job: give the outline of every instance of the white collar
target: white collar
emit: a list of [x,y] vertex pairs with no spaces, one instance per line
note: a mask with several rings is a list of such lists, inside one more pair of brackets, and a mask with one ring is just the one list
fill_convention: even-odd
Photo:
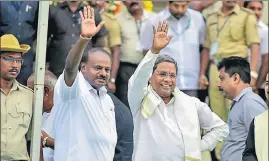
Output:
[[[87,87],[89,91],[93,91],[97,96],[97,90],[96,89],[91,86],[93,85],[89,85],[91,84],[86,80],[81,72],[80,71],[81,77],[82,75],[83,80]],[[99,91],[99,95],[103,95],[107,93],[107,88],[106,90],[105,86],[101,87],[98,91]]]

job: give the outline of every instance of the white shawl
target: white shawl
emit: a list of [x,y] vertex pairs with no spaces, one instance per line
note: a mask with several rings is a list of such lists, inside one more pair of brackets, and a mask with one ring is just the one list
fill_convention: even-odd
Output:
[[[173,93],[172,93],[175,98],[175,114],[177,121],[177,123],[182,133],[185,149],[185,161],[200,161],[201,159],[201,146],[200,127],[198,115],[197,111],[196,106],[190,105],[188,100],[190,97],[185,94],[178,89],[176,87]],[[142,104],[141,110],[142,116],[146,119],[150,118],[154,113],[156,108],[159,106],[162,100],[161,99],[155,91],[153,90],[151,85],[149,85],[148,88],[148,92],[146,96],[144,98]]]

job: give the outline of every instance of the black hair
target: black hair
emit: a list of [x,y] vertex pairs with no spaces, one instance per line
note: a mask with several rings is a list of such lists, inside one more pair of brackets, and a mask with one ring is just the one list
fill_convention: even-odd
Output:
[[84,52],[79,66],[79,71],[81,67],[82,62],[83,63],[87,63],[88,61],[88,59],[89,55],[94,53],[99,52],[104,54],[108,56],[109,56],[109,57],[112,61],[112,57],[111,54],[107,52],[107,51],[102,48],[96,48],[98,47],[94,48],[93,48],[88,51],[89,52]]
[[245,58],[240,57],[232,56],[233,57],[225,58],[219,63],[218,67],[219,71],[221,68],[225,68],[225,72],[229,74],[230,77],[234,75],[234,74],[238,74],[243,82],[246,83],[250,84],[251,79],[250,72],[250,65],[247,59]]
[[246,9],[247,8],[250,2],[260,2],[263,6],[263,1],[261,0],[259,1],[245,1],[243,5]]
[[169,62],[174,64],[176,68],[176,73],[178,73],[178,70],[177,63],[173,58],[168,55],[159,55],[156,60],[154,64],[153,71],[153,73],[156,69],[158,65],[159,64],[163,62]]

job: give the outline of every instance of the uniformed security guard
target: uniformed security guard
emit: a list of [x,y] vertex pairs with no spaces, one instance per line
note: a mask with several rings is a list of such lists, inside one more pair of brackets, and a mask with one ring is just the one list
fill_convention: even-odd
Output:
[[[239,7],[236,1],[222,1],[222,8],[218,11],[213,13],[208,17],[207,22],[207,32],[206,39],[204,45],[204,49],[202,53],[202,60],[201,67],[199,84],[201,89],[206,89],[209,84],[209,90],[210,106],[215,113],[221,118],[225,121],[227,121],[228,114],[228,110],[231,102],[224,98],[218,88],[216,84],[220,81],[218,75],[217,64],[224,58],[232,56],[238,56],[242,57],[247,58],[248,54],[248,48],[252,49],[251,50],[251,75],[252,77],[251,82],[251,86],[255,87],[257,76],[257,70],[259,55],[259,37],[258,32],[257,21],[254,13],[250,10],[243,8]],[[210,59],[210,66],[209,77],[210,83],[208,83],[208,80],[205,76],[206,69],[209,62]]]
[[1,62],[1,96],[1,160],[30,160],[27,151],[27,141],[30,137],[32,112],[33,91],[17,82],[16,79],[21,69],[23,62],[22,55],[28,52],[31,46],[23,44],[20,45],[17,39],[14,35],[8,34],[2,36],[0,41],[1,43],[1,52],[0,56]]

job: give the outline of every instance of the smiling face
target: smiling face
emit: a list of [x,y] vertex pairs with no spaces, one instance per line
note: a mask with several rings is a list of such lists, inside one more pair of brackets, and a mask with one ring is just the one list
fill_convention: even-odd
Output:
[[3,53],[0,55],[1,61],[1,79],[3,79],[7,81],[9,81],[13,80],[17,77],[20,72],[21,68],[23,62],[22,55],[21,53],[11,52],[5,52],[7,53]]
[[158,64],[150,79],[150,82],[154,91],[162,98],[166,98],[171,97],[172,93],[173,92],[176,85],[176,67],[174,63],[166,62],[162,62]]
[[88,57],[88,61],[84,63],[82,63],[81,67],[81,71],[83,74],[85,78],[94,88],[98,89],[106,85],[109,78],[110,78],[111,64],[111,58],[107,55],[101,52],[95,52],[93,53],[89,53]]

